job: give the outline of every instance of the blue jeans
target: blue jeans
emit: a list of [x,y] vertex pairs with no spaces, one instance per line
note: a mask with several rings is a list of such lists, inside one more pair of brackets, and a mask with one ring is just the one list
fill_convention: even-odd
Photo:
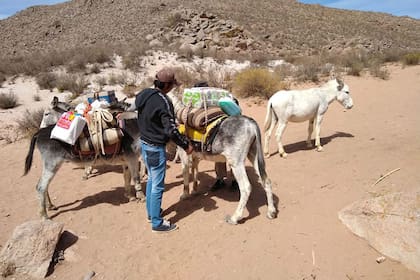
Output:
[[156,228],[162,224],[163,220],[160,214],[163,193],[165,187],[164,183],[166,171],[166,153],[165,146],[156,146],[140,141],[141,149],[142,156],[146,166],[148,173],[148,180],[146,186],[146,205],[148,216],[151,218],[152,228]]

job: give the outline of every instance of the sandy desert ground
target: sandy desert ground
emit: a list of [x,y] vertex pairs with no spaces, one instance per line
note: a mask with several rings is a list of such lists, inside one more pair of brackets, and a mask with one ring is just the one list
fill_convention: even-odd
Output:
[[[167,187],[163,201],[164,216],[179,225],[179,230],[168,234],[153,234],[146,219],[145,204],[129,201],[123,196],[123,178],[120,169],[112,167],[100,167],[98,174],[85,181],[81,180],[82,170],[69,163],[64,164],[50,185],[50,193],[59,210],[49,212],[55,221],[63,223],[67,235],[74,238],[65,251],[65,260],[59,263],[47,279],[73,280],[80,279],[91,270],[96,272],[94,279],[287,279],[354,280],[358,279],[381,280],[387,279],[408,280],[420,279],[420,274],[389,258],[379,265],[375,260],[382,254],[346,228],[337,217],[337,212],[354,201],[392,192],[420,189],[420,113],[420,66],[403,68],[399,65],[389,65],[390,79],[385,81],[365,75],[361,77],[345,77],[345,82],[349,85],[355,105],[353,109],[345,111],[338,103],[331,104],[323,123],[321,132],[324,151],[320,153],[305,147],[307,124],[289,124],[282,140],[290,157],[283,159],[276,153],[274,140],[270,146],[272,156],[266,160],[268,174],[272,181],[275,203],[279,211],[277,219],[270,220],[264,217],[267,209],[265,194],[249,164],[247,169],[254,187],[241,224],[234,226],[224,223],[225,214],[232,214],[237,205],[239,194],[226,188],[215,192],[207,192],[215,177],[212,163],[201,162],[199,175],[202,194],[185,201],[178,201],[182,190],[181,166],[170,161],[166,179]],[[40,156],[36,151],[32,171],[22,178],[25,157],[28,150],[28,139],[0,146],[1,167],[0,172],[0,250],[9,238],[15,227],[27,221],[38,219],[38,204],[35,187],[41,172]],[[255,118],[262,128],[267,104],[241,99],[244,114]],[[371,186],[379,177],[396,168],[400,169],[376,185]],[[23,103],[22,108],[33,106],[33,102]],[[0,116],[4,122],[8,113],[2,112]]]

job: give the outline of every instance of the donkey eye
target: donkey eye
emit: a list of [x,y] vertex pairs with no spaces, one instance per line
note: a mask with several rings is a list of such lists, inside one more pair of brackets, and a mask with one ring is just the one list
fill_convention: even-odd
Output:
[[349,94],[349,91],[344,91],[344,93]]

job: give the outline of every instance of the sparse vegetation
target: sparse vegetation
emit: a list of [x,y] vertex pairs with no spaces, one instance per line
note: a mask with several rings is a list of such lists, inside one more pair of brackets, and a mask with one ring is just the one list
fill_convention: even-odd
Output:
[[14,92],[10,91],[9,93],[1,93],[0,96],[0,108],[3,109],[9,109],[18,106],[18,100],[17,96]]

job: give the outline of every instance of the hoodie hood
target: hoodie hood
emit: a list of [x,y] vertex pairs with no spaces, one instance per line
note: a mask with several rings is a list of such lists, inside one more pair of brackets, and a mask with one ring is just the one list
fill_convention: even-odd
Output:
[[141,113],[143,110],[148,99],[154,95],[154,94],[158,94],[160,92],[158,89],[154,88],[149,88],[140,92],[137,96],[135,101],[138,112]]

